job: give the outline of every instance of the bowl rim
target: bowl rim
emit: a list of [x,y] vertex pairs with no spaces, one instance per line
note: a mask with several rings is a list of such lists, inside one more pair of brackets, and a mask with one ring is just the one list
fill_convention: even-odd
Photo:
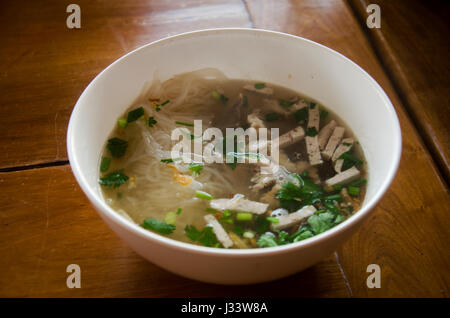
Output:
[[[288,253],[297,250],[317,245],[324,241],[329,240],[350,229],[366,218],[388,189],[398,169],[402,148],[402,138],[399,120],[395,109],[387,95],[378,83],[363,69],[357,64],[340,53],[317,42],[298,36],[277,31],[252,28],[211,28],[182,33],[156,40],[141,46],[120,57],[99,73],[88,85],[78,99],[72,111],[69,122],[67,136],[67,148],[69,162],[76,180],[87,197],[96,208],[97,212],[102,214],[122,228],[144,239],[173,248],[194,253],[230,257],[258,257]],[[113,68],[123,60],[136,53],[149,47],[180,39],[215,34],[221,35],[225,33],[237,33],[273,37],[282,37],[295,41],[301,41],[324,50],[339,57],[363,74],[381,97],[387,110],[392,118],[394,127],[393,144],[394,149],[387,176],[377,189],[371,200],[364,204],[362,208],[346,220],[329,230],[305,240],[275,247],[246,249],[226,249],[201,246],[172,239],[145,229],[138,225],[127,220],[108,205],[88,184],[80,168],[74,143],[74,123],[77,119],[83,98],[105,72]]]

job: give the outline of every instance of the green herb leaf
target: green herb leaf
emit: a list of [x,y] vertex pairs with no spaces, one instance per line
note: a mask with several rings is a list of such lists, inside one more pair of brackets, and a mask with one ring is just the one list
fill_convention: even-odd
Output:
[[111,161],[111,158],[107,157],[102,157],[101,163],[100,166],[100,170],[101,172],[105,172],[109,169]]
[[342,171],[346,170],[352,167],[353,166],[360,165],[363,163],[362,160],[359,159],[355,157],[352,153],[352,149],[342,154],[338,159],[343,159],[344,161],[342,167]]
[[123,173],[123,170],[119,170],[110,173],[103,177],[99,179],[99,184],[108,187],[116,188],[128,181],[129,177]]
[[182,210],[181,208],[178,208],[176,212],[177,215],[181,214]]
[[311,215],[308,219],[308,224],[310,225],[313,232],[316,235],[324,232],[327,230],[332,228],[335,224],[334,222],[335,216],[334,214],[328,211],[323,213]]
[[167,222],[160,221],[156,219],[152,218],[149,218],[145,219],[142,225],[142,227],[155,231],[161,234],[166,234],[164,235],[170,234],[176,229],[175,225],[166,223]]
[[262,248],[267,247],[273,247],[278,246],[276,239],[274,236],[268,234],[264,234],[260,236],[260,237],[257,241],[257,245]]
[[292,212],[297,210],[302,207],[307,205],[311,205],[321,200],[323,196],[324,192],[322,188],[318,185],[314,183],[311,179],[306,176],[300,176],[296,174],[291,175],[298,180],[298,185],[293,182],[289,182],[282,185],[282,189],[278,191],[276,196],[280,201],[280,206]]
[[278,120],[279,117],[278,113],[272,112],[274,113],[269,113],[265,115],[265,117],[266,121],[271,122]]
[[294,115],[298,123],[303,124],[307,122],[309,115],[307,107],[303,107],[295,112]]
[[144,111],[143,107],[140,107],[136,109],[129,112],[128,111],[127,122],[129,123],[133,122],[140,118],[140,117],[144,116]]
[[280,106],[286,107],[290,107],[295,104],[295,101],[289,101],[281,99],[278,100]]
[[152,116],[148,118],[147,123],[147,124],[149,127],[153,127],[157,122],[154,118],[154,116],[153,118]]
[[122,157],[125,153],[128,146],[128,142],[119,138],[112,138],[108,140],[107,144],[107,148],[110,152],[113,157],[117,158]]
[[232,231],[233,232],[238,235],[242,236],[244,232],[244,231],[241,226],[235,226]]
[[219,245],[219,243],[216,236],[212,230],[212,227],[208,226],[204,227],[203,230],[199,231],[194,225],[186,225],[185,229],[184,230],[187,237],[193,241],[196,242],[200,243],[205,246],[211,247],[215,247]]
[[310,109],[314,109],[316,105],[316,103],[314,102],[310,102]]
[[265,83],[256,83],[254,86],[255,89],[261,89],[265,88],[266,84],[265,86]]
[[190,164],[188,169],[195,175],[199,175],[200,173],[203,169],[203,164],[197,163],[192,163]]
[[329,112],[326,110],[322,108],[320,108],[319,113],[320,119],[322,120],[326,118],[328,116]]
[[314,137],[314,136],[318,135],[318,133],[316,127],[309,127],[306,132],[306,136]]
[[173,159],[169,159],[171,158],[167,159],[161,159],[160,161],[163,163],[173,163]]

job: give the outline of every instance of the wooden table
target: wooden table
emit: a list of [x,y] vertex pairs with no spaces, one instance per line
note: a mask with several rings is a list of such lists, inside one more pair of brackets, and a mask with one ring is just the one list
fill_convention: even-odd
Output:
[[[349,3],[337,0],[273,1],[246,0],[130,1],[77,1],[81,8],[82,29],[66,28],[66,3],[56,1],[3,1],[0,5],[0,37],[3,43],[0,49],[0,137],[0,296],[7,297],[189,297],[266,296],[315,297],[336,297],[449,296],[450,270],[450,227],[448,186],[444,180],[442,164],[421,125],[438,128],[441,140],[448,140],[448,130],[442,130],[435,121],[424,118],[417,121],[418,103],[412,104],[402,89],[421,74],[406,73],[403,77],[388,78],[393,71],[387,67],[383,54],[369,34],[357,2]],[[138,256],[111,232],[92,208],[76,183],[68,165],[65,141],[67,124],[73,106],[86,85],[104,68],[123,54],[148,42],[170,35],[191,30],[215,27],[252,27],[281,31],[305,37],[335,49],[359,64],[373,76],[389,95],[399,116],[403,135],[403,152],[400,167],[394,182],[370,218],[353,238],[331,256],[309,269],[285,279],[269,283],[243,287],[210,285],[179,277],[149,263]],[[82,268],[82,289],[66,288],[66,266],[75,263]],[[381,268],[381,289],[369,289],[366,284],[368,264],[379,264]],[[449,115],[447,91],[436,100]],[[416,81],[423,91],[428,91],[427,82]]]

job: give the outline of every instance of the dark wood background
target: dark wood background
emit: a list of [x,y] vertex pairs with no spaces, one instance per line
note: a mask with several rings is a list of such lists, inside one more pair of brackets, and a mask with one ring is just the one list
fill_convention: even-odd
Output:
[[[311,0],[297,1],[279,0],[261,1],[257,0],[119,1],[77,1],[81,8],[81,30],[65,28],[67,1],[21,1],[0,2],[1,39],[0,56],[0,276],[0,297],[176,297],[276,296],[307,297],[448,297],[450,277],[450,230],[448,181],[449,119],[449,40],[448,5],[443,1],[377,1],[381,8],[381,29],[367,29],[366,0]],[[92,208],[76,183],[68,165],[65,140],[68,121],[73,106],[85,87],[103,69],[120,56],[148,42],[185,31],[215,27],[251,27],[275,30],[302,36],[330,47],[350,58],[370,73],[387,92],[399,115],[403,136],[403,152],[399,171],[391,187],[370,218],[353,238],[331,256],[309,269],[285,279],[269,283],[249,286],[223,286],[200,283],[171,274],[139,257],[110,231]],[[80,264],[82,271],[82,289],[66,288],[66,266],[73,263]],[[368,289],[366,268],[370,264],[380,264],[382,274],[381,289]]]

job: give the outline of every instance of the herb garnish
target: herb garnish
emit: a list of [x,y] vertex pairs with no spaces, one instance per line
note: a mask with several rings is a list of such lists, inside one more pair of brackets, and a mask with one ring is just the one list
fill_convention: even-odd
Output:
[[161,234],[170,234],[176,229],[175,225],[171,224],[151,218],[146,218],[148,219],[145,219],[142,225],[142,227],[155,231]]
[[107,144],[107,148],[110,152],[113,157],[118,158],[124,155],[128,146],[128,142],[119,138],[112,138],[108,140]]
[[306,132],[306,136],[314,137],[314,136],[318,135],[318,133],[316,127],[309,127]]
[[194,225],[186,225],[186,226],[184,230],[187,237],[193,241],[196,242],[200,243],[205,246],[210,247],[218,247],[221,245],[218,241],[216,236],[212,230],[212,227],[208,226],[204,227],[203,230],[199,231]]
[[137,120],[143,116],[144,116],[144,111],[143,107],[139,107],[139,108],[133,110],[129,112],[128,111],[127,122],[129,123],[133,122]]
[[128,181],[129,177],[123,173],[123,169],[122,169],[110,173],[103,177],[99,179],[99,184],[108,187],[116,188]]

